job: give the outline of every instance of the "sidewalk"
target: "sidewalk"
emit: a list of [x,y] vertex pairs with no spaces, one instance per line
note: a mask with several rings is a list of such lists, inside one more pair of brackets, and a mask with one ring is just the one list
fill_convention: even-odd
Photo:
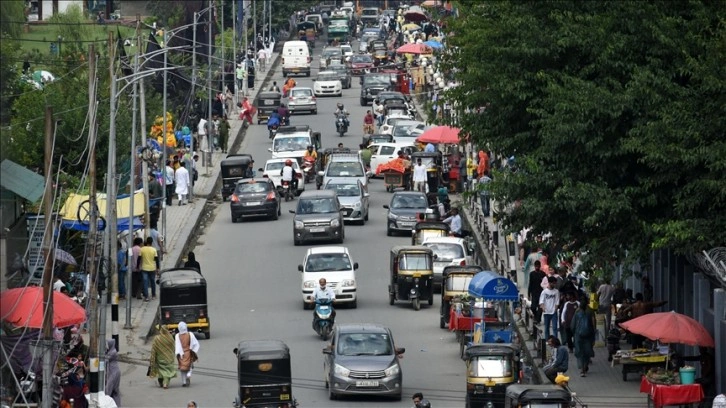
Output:
[[[569,368],[566,374],[570,377],[570,389],[577,394],[577,398],[590,408],[639,407],[647,406],[647,396],[639,392],[640,378],[635,374],[629,374],[627,383],[622,380],[621,365],[611,366],[607,359],[607,350],[602,341],[597,341],[595,347],[595,356],[592,361],[587,377],[580,377],[574,353],[570,353]],[[526,294],[527,288],[523,287],[524,276],[516,256],[518,249],[516,243],[502,233],[494,218],[483,216],[478,196],[465,201],[461,195],[454,195],[452,199],[452,204],[461,206],[466,230],[470,230],[477,243],[477,257],[484,267],[517,280],[520,294]],[[535,383],[549,383],[540,366],[543,361],[539,347],[535,345],[533,334],[535,330],[542,333],[542,326],[535,326],[522,316],[517,323],[517,329],[523,342],[523,357],[525,364],[531,367]],[[425,110],[420,105],[416,108],[426,123]],[[514,274],[510,270],[510,251],[514,258]],[[628,349],[628,345],[621,343],[621,348]],[[547,352],[546,360],[550,357]],[[598,327],[602,334],[602,328]]]
[[[194,200],[183,206],[173,205],[165,208],[166,216],[166,229],[161,231],[165,239],[165,253],[161,265],[162,270],[183,265],[186,255],[195,242],[200,228],[202,228],[205,220],[205,208],[210,201],[221,200],[216,191],[220,181],[220,171],[219,162],[225,158],[227,154],[214,150],[209,166],[203,166],[201,159],[197,165],[199,177],[193,188]],[[131,299],[131,329],[124,329],[126,321],[126,301],[119,301],[120,355],[136,358],[141,356],[127,354],[135,352],[132,346],[143,345],[153,332],[158,308],[158,300],[147,301]],[[230,119],[229,153],[238,152],[246,133],[237,115],[233,115]],[[253,101],[259,91],[264,89],[278,61],[279,53],[273,53],[270,64],[256,82],[255,90],[248,90],[248,95]],[[111,336],[112,323],[109,315],[107,319],[107,337]],[[163,211],[159,221],[163,230]],[[110,305],[108,309],[110,315]]]

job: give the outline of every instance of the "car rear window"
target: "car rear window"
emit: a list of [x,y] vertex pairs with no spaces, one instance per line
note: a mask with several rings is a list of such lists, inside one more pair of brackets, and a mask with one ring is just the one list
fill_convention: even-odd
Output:
[[391,208],[396,209],[426,209],[428,205],[426,198],[420,195],[411,195],[407,194],[405,195],[394,195],[393,200],[392,198]]
[[344,271],[348,271],[352,268],[350,260],[347,254],[343,253],[328,253],[326,254],[312,254],[308,256],[305,268],[307,272]]
[[463,249],[460,245],[452,243],[424,243],[424,245],[432,249],[432,250],[437,257],[436,261],[452,261],[453,259],[457,259],[464,258],[465,256]]
[[386,333],[342,333],[339,338],[337,353],[340,355],[348,356],[371,355],[393,355],[393,349],[390,338]]
[[299,90],[294,90],[290,93],[295,97],[301,97],[308,96],[312,96],[312,91],[309,89],[297,89]]
[[238,184],[235,192],[236,194],[245,193],[259,193],[266,192],[270,191],[269,183],[263,182],[255,182],[253,183],[242,183]]
[[334,213],[338,211],[335,202],[333,198],[308,198],[299,200],[298,207],[295,213],[304,215],[307,214],[319,214]]
[[361,164],[356,162],[331,162],[328,168],[327,176],[332,177],[363,177],[365,174]]

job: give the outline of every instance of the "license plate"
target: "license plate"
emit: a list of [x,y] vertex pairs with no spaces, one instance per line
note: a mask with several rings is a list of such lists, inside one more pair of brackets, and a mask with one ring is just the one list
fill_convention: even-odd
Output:
[[245,205],[248,206],[254,206],[261,205],[262,203],[258,201],[253,201],[255,202],[246,202]]
[[318,227],[314,228],[310,228],[310,232],[313,233],[320,233],[325,232],[325,228],[323,227]]
[[411,222],[402,222],[400,223],[399,223],[401,227],[412,227],[413,225],[413,223]]
[[360,381],[356,381],[356,386],[359,387],[377,387],[379,386],[379,382],[378,381],[370,380],[362,380]]
[[299,72],[299,69],[295,68],[290,71],[292,72]]
[[319,306],[319,310],[321,311],[325,311],[329,310],[329,306]]

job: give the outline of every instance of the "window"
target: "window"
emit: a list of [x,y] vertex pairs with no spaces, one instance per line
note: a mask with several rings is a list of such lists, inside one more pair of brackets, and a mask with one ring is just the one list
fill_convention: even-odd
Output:
[[391,156],[395,154],[395,147],[393,146],[382,146],[379,153],[380,155]]
[[364,355],[393,355],[393,350],[392,343],[389,336],[384,333],[344,333],[340,335],[337,351],[339,355],[351,356]]
[[311,144],[309,137],[302,136],[298,137],[292,137],[276,138],[273,142],[273,151],[277,152],[286,151],[290,151],[305,150],[307,146]]
[[463,248],[460,245],[451,243],[425,243],[424,245],[432,249],[433,252],[438,256],[437,261],[451,261],[457,259],[464,258],[465,256]]
[[363,177],[365,174],[361,164],[356,162],[333,162],[329,164],[327,175],[330,177]]
[[416,195],[396,195],[392,201],[391,208],[396,209],[427,209],[428,204],[426,198],[422,196]]
[[348,271],[352,268],[350,260],[347,254],[343,253],[329,253],[327,254],[313,254],[308,257],[305,268],[306,272],[344,271]]
[[312,91],[308,89],[302,89],[294,90],[293,88],[292,95],[292,96],[297,97],[303,97],[310,96],[312,95]]
[[399,258],[399,270],[419,270],[432,269],[431,258],[425,254],[405,254]]
[[337,81],[338,79],[338,75],[336,74],[331,74],[333,73],[329,74],[322,74],[318,76],[318,81]]
[[308,199],[300,200],[298,205],[297,214],[315,214],[334,213],[338,211],[333,198],[317,198],[315,199]]
[[472,359],[468,368],[468,375],[474,377],[505,377],[512,376],[512,368],[510,360],[502,356],[480,356]]
[[471,276],[455,275],[449,277],[446,282],[446,290],[451,291],[459,291],[464,292],[468,291],[469,284],[471,280]]
[[269,191],[269,183],[263,182],[256,182],[254,183],[248,183],[238,184],[235,194],[245,193],[261,193]]
[[339,197],[355,197],[360,196],[360,189],[358,184],[328,184],[326,188],[327,189],[336,191]]

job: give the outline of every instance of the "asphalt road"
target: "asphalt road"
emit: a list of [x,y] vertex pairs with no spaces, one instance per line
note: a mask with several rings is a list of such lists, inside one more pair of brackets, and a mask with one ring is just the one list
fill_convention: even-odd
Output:
[[[203,407],[229,407],[237,394],[236,360],[232,351],[242,339],[281,339],[289,345],[292,354],[293,395],[302,407],[381,406],[394,407],[411,407],[411,394],[420,390],[436,407],[460,407],[464,405],[465,389],[465,367],[458,355],[459,349],[454,335],[438,327],[438,298],[431,307],[424,302],[420,311],[414,311],[409,303],[401,302],[389,307],[387,289],[389,278],[389,250],[393,245],[410,244],[410,237],[386,237],[386,210],[381,207],[389,202],[391,194],[385,191],[382,180],[376,179],[370,183],[371,202],[370,221],[363,226],[346,224],[345,242],[354,260],[360,264],[357,275],[359,301],[357,309],[338,308],[336,323],[371,322],[391,327],[397,347],[406,347],[403,360],[403,400],[399,402],[373,397],[355,397],[330,402],[324,387],[322,348],[326,345],[311,328],[312,312],[302,308],[301,275],[297,268],[309,246],[294,247],[292,236],[292,215],[288,212],[298,202],[283,203],[283,214],[278,221],[256,220],[233,224],[230,218],[229,203],[220,203],[212,224],[207,227],[195,250],[208,282],[209,304],[212,338],[201,341],[200,360],[195,367],[191,388],[181,388],[179,377],[173,381],[169,390],[163,390],[145,376],[146,364],[124,369],[123,405],[138,407],[180,407],[192,398]],[[354,149],[361,143],[363,118],[366,108],[359,105],[359,81],[354,77],[352,89],[343,90],[343,97],[318,98],[318,115],[293,115],[291,124],[308,124],[322,135],[323,147],[334,147],[340,142]],[[239,151],[253,154],[257,167],[261,167],[270,156],[267,150],[271,145],[265,125],[252,125]],[[333,113],[337,103],[342,101],[350,113],[351,131],[341,139],[335,132]],[[311,86],[317,71],[319,54],[322,47],[319,42],[314,51],[312,78],[297,77],[298,86]],[[284,80],[279,69],[274,78],[280,86]],[[315,189],[315,184],[310,182],[305,189]]]

